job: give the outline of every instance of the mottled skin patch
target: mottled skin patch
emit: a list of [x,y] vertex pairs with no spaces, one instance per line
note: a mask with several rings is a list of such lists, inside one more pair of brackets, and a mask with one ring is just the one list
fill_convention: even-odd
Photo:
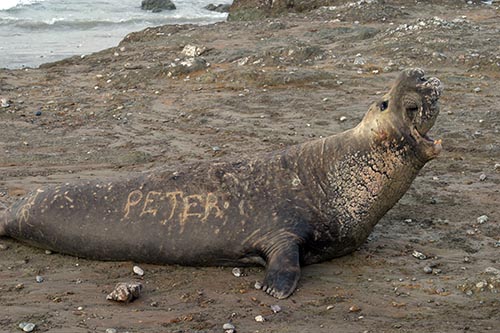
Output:
[[267,267],[262,289],[277,298],[286,298],[295,290],[300,274],[300,266],[330,259],[353,251],[364,242],[376,223],[402,196],[425,163],[435,157],[440,151],[440,142],[430,140],[425,134],[432,126],[438,113],[437,101],[442,89],[438,79],[425,80],[423,70],[411,69],[402,73],[391,90],[371,106],[363,120],[357,127],[337,135],[291,147],[250,160],[188,165],[181,172],[158,171],[111,183],[97,182],[65,185],[37,190],[9,208],[1,219],[0,232],[39,247],[83,257],[105,260],[132,260],[138,262],[192,265],[248,265],[261,264]]

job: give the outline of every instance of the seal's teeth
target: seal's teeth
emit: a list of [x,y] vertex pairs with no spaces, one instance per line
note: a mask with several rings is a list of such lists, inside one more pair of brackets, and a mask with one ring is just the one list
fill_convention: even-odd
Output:
[[439,140],[434,140],[434,144],[437,145],[441,145],[442,143],[442,139],[437,139]]

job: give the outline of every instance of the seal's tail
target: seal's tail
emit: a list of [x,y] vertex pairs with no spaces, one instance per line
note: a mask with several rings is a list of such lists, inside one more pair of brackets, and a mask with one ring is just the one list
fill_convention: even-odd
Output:
[[8,211],[7,206],[0,202],[0,236],[5,236],[6,234],[6,229],[7,217]]

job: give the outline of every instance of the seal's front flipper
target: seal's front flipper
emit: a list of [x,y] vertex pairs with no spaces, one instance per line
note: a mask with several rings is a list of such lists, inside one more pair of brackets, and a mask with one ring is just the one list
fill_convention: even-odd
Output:
[[281,246],[280,248],[274,249],[268,257],[266,275],[261,289],[270,295],[280,299],[284,299],[291,295],[296,288],[300,275],[299,245],[292,243]]

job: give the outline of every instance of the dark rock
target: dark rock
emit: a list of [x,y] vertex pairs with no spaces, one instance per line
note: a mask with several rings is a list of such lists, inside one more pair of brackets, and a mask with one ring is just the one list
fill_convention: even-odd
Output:
[[151,10],[154,12],[159,12],[163,10],[175,10],[176,6],[169,0],[143,0],[141,4],[141,9],[146,10]]
[[204,8],[208,10],[217,12],[222,13],[228,13],[231,5],[227,4],[221,4],[217,5],[213,4],[210,4],[204,7]]
[[231,6],[229,12],[228,20],[233,21],[241,21],[256,20],[269,17],[275,17],[291,11],[294,12],[303,12],[313,10],[323,6],[328,6],[333,4],[337,1],[331,0],[276,0],[272,1],[264,0],[235,0]]

